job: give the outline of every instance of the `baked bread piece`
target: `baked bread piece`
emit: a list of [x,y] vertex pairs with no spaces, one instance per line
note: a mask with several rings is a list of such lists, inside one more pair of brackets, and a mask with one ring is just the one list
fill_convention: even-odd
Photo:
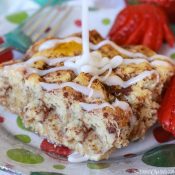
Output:
[[[122,59],[122,63],[112,69],[110,75],[108,70],[104,72],[101,76],[108,78],[104,79],[97,77],[92,82],[93,75],[86,72],[77,72],[73,69],[65,69],[59,70],[60,67],[64,67],[65,59],[69,59],[73,56],[77,56],[81,55],[82,47],[79,41],[81,36],[78,34],[70,37],[79,38],[73,40],[59,39],[53,38],[45,39],[34,44],[26,54],[28,59],[23,62],[11,62],[1,65],[0,76],[0,103],[5,106],[10,110],[21,116],[26,127],[46,138],[51,142],[60,145],[64,145],[75,151],[87,156],[91,160],[96,160],[107,159],[113,150],[128,145],[131,140],[135,140],[143,137],[147,129],[153,125],[157,119],[157,111],[161,97],[162,90],[164,89],[166,84],[174,73],[174,67],[170,60],[158,55],[147,48],[140,46],[123,49],[108,41],[106,41],[95,31],[90,31],[91,50],[96,50],[104,57],[112,58],[119,55],[118,59]],[[111,76],[120,78],[121,80],[112,81]],[[96,48],[97,44],[100,47]],[[124,84],[120,85],[121,81]]]

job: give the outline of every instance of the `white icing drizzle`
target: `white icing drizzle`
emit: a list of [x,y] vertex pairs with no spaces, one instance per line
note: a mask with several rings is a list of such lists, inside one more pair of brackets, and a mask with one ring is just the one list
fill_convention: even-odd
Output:
[[155,73],[157,72],[154,70],[150,71],[145,71],[134,77],[126,81],[123,81],[120,77],[115,75],[109,76],[107,80],[104,81],[104,83],[110,86],[117,86],[117,85],[122,87],[125,88],[126,88],[142,80],[147,77],[151,76],[154,72]]
[[130,86],[138,82],[139,81],[143,80],[145,78],[150,76],[155,73],[157,72],[154,70],[150,71],[145,71],[141,73],[135,77],[132,78],[125,82],[124,81],[123,87],[125,87],[125,88]]
[[89,84],[91,84],[88,86],[91,86],[92,82],[96,79],[98,79],[106,84],[106,85],[111,86],[117,86],[117,85],[122,87],[125,88],[126,88],[132,85],[137,83],[137,82],[142,80],[147,77],[151,76],[154,72],[156,74],[158,73],[154,70],[150,71],[145,71],[136,76],[132,78],[127,81],[123,81],[120,77],[116,75],[112,75],[108,77],[108,78],[104,80],[103,77],[93,77],[90,82]]
[[[73,70],[77,75],[81,72],[89,73],[94,76],[91,80],[88,87],[88,95],[86,92],[86,95],[93,96],[93,90],[94,89],[90,88],[92,84],[95,79],[98,79],[106,84],[110,86],[114,85],[118,85],[124,88],[128,87],[140,81],[154,73],[156,72],[154,71],[145,71],[141,73],[135,77],[132,78],[127,81],[123,81],[119,76],[113,75],[109,76],[113,68],[115,68],[123,63],[127,64],[134,63],[138,64],[145,61],[142,61],[142,59],[124,59],[120,56],[115,56],[115,57],[111,59],[104,57],[103,59],[102,56],[99,52],[92,52],[90,55],[88,64],[83,65],[79,65],[79,60],[83,59],[80,56],[76,57],[68,57],[62,58],[48,59],[42,56],[34,57],[24,63],[18,63],[12,66],[16,68],[21,67],[25,67],[29,73],[37,73],[42,76],[47,74],[53,72],[61,70]],[[55,63],[64,61],[64,66],[51,68],[51,69],[44,70],[40,70],[30,67],[26,66],[40,60],[44,60],[51,65]],[[158,64],[163,66],[164,65],[164,61],[157,61],[159,60],[151,62],[153,65]],[[107,71],[108,70],[110,71],[104,76],[99,76],[102,74]],[[78,84],[74,83],[74,85],[79,86]]]
[[[90,57],[89,63],[87,65],[83,65],[80,69],[81,72],[89,73],[94,76],[97,76],[102,74],[107,71],[107,70],[111,68],[113,69],[120,65],[123,61],[123,58],[119,56],[117,56],[110,60],[109,58],[108,61],[105,57],[103,60],[102,56],[99,57],[97,58],[99,59],[93,59],[98,57],[93,57]],[[100,59],[104,64],[106,62],[107,64],[102,65],[102,64],[98,64],[100,63]]]
[[42,56],[37,56],[33,57],[26,61],[25,64],[31,65],[36,62],[39,61],[45,61],[49,58]]
[[112,72],[112,68],[109,68],[108,73],[104,76],[101,77],[101,79],[103,82],[110,76]]
[[167,62],[167,61],[174,65],[175,65],[175,61],[172,59],[168,57],[163,55],[156,54],[151,57],[149,58],[146,58],[150,61],[154,61],[152,60],[158,59],[163,60]]
[[77,59],[75,62],[71,61],[66,61],[64,65],[70,69],[76,69],[76,73],[80,74],[78,73],[82,72],[89,73],[94,76],[97,76],[102,74],[108,70],[108,69],[113,68],[111,69],[115,68],[121,64],[122,64],[123,60],[124,59],[120,56],[115,56],[114,58],[110,59],[105,57],[103,58],[101,54],[98,52],[94,52],[90,53],[90,54],[88,63],[83,64],[79,64],[81,60],[82,59]]
[[52,66],[50,65],[55,65],[55,64],[63,62],[71,60],[69,61],[75,61],[76,59],[80,59],[80,56],[68,57],[64,57],[52,58],[48,59],[47,57],[41,56],[35,56],[37,57],[33,57],[26,61],[25,64],[31,65],[36,62],[39,61],[45,61],[48,65]]
[[[49,73],[50,73],[61,70],[66,70],[70,69],[64,66],[60,66],[62,67],[55,67],[50,69],[44,70],[37,70],[37,73],[41,76],[45,75]],[[34,69],[33,67],[32,69]]]
[[115,75],[112,75],[110,76],[106,79],[104,83],[108,85],[108,86],[112,86],[117,85],[123,87],[124,85],[123,86],[124,82],[119,76]]
[[114,100],[116,101],[111,104],[107,102],[99,104],[94,104],[84,103],[80,103],[80,105],[83,109],[87,111],[91,111],[97,109],[101,109],[105,107],[109,107],[113,109],[115,108],[113,107],[118,107],[122,109],[122,110],[126,110],[130,109],[130,108],[129,104],[123,101],[120,101],[117,99]]
[[109,107],[113,109],[115,108],[110,104],[106,102],[105,103],[97,104],[82,103],[80,103],[80,105],[83,109],[87,111],[91,111],[97,109],[101,109],[108,106]]
[[112,103],[112,106],[121,108],[121,109],[125,111],[129,109],[131,110],[130,106],[129,105],[129,104],[124,101],[120,101],[117,99],[114,100],[116,101]]
[[79,64],[83,65],[87,63],[88,63],[89,59],[90,48],[89,47],[89,12],[88,5],[89,5],[87,0],[81,0],[82,6],[82,43],[83,51],[82,58],[79,63]]
[[[73,82],[67,82],[59,84],[53,83],[45,83],[41,82],[40,84],[42,88],[48,91],[52,91],[53,90],[62,88],[66,87],[70,87],[79,92],[80,92],[85,95],[88,96],[91,90],[92,89],[85,86],[83,86]],[[94,89],[93,97],[96,98],[100,98],[104,99],[104,95],[95,90]]]
[[132,57],[137,57],[146,58],[146,56],[141,53],[134,53],[127,50],[117,45],[113,42],[109,40],[104,40],[102,41],[96,45],[95,45],[91,43],[90,44],[90,48],[94,50],[97,50],[105,45],[110,45],[115,49],[121,53],[127,56]]
[[134,59],[125,59],[124,58],[123,63],[127,65],[130,64],[134,63],[135,64],[139,64],[145,62],[150,63],[145,59],[136,59],[132,58]]
[[76,56],[74,57],[68,57],[56,58],[52,59],[54,58],[50,59],[49,58],[46,62],[47,64],[51,66],[56,64],[59,63],[67,61],[74,61],[81,58],[79,57],[81,56]]
[[90,158],[89,157],[88,155],[84,155],[84,156],[79,153],[75,152],[71,154],[68,156],[68,161],[73,163],[77,163],[86,161]]
[[4,69],[5,70],[9,70],[13,68],[13,69],[24,68],[26,67],[24,63],[15,63],[17,64],[9,65],[5,66]]
[[173,66],[169,63],[161,60],[154,60],[156,61],[152,61],[151,64],[153,66],[158,66],[169,67]]

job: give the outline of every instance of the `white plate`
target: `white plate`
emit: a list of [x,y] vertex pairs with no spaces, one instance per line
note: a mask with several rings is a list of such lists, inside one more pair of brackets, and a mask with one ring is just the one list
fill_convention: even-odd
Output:
[[[172,165],[175,166],[172,162],[175,161],[173,158],[167,158],[164,154],[164,149],[168,150],[174,154],[175,154],[174,147],[173,145],[169,145],[168,147],[154,150],[153,159],[151,155],[145,154],[146,163],[142,162],[143,157],[143,153],[154,147],[158,147],[160,143],[155,139],[153,132],[154,128],[151,128],[146,135],[144,139],[131,144],[126,148],[119,150],[111,156],[110,160],[104,161],[98,163],[94,162],[81,163],[75,164],[67,162],[65,158],[53,155],[49,156],[40,150],[40,146],[43,140],[44,139],[37,136],[37,135],[21,127],[21,122],[18,117],[2,107],[0,107],[0,151],[0,162],[1,168],[12,171],[16,172],[20,172],[27,175],[56,175],[53,172],[60,174],[71,175],[110,175],[135,173],[146,174],[157,173],[161,174],[165,174],[174,172]],[[120,7],[116,9],[91,10],[90,17],[90,29],[96,29],[105,37],[107,34],[110,27],[116,15],[122,7]],[[72,33],[81,31],[80,23],[80,17],[81,13],[80,8],[76,7],[73,11],[69,18],[65,20],[64,24],[63,24],[58,33],[62,37]],[[169,55],[175,52],[174,49],[170,49],[166,46],[164,46],[161,52],[167,55]],[[168,167],[171,163],[171,167],[167,168],[161,168],[155,167],[160,165],[160,159],[161,160],[166,162],[161,164],[161,166]],[[156,163],[152,163],[153,160],[159,158]],[[167,142],[170,139],[168,135],[166,139]],[[146,164],[154,164],[155,166],[150,166]],[[157,132],[161,131],[160,127],[159,129],[156,129]],[[157,151],[161,154],[156,155]],[[160,139],[158,133],[156,136]],[[51,174],[48,172],[52,172]]]

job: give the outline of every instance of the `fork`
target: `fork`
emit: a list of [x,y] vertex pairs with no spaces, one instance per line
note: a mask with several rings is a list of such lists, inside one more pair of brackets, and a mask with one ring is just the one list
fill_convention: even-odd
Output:
[[[44,37],[49,37],[54,36],[58,29],[64,21],[65,19],[71,11],[71,6],[60,4],[53,6],[52,7],[51,0],[47,5],[42,8],[25,22],[18,26],[16,29],[9,33],[4,36],[5,38],[5,43],[1,44],[0,45],[0,53],[4,53],[7,49],[12,48],[19,51],[23,53],[28,49],[31,44]],[[47,33],[46,30],[50,30]],[[52,26],[52,27],[49,26],[53,25]]]

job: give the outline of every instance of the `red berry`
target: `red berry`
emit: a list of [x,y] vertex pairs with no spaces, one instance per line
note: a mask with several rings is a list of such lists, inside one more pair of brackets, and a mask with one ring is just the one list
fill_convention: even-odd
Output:
[[41,144],[40,146],[41,150],[46,151],[44,152],[52,153],[62,156],[66,156],[66,157],[71,154],[72,151],[68,148],[64,146],[55,146],[54,144],[50,143],[45,139],[44,139]]

